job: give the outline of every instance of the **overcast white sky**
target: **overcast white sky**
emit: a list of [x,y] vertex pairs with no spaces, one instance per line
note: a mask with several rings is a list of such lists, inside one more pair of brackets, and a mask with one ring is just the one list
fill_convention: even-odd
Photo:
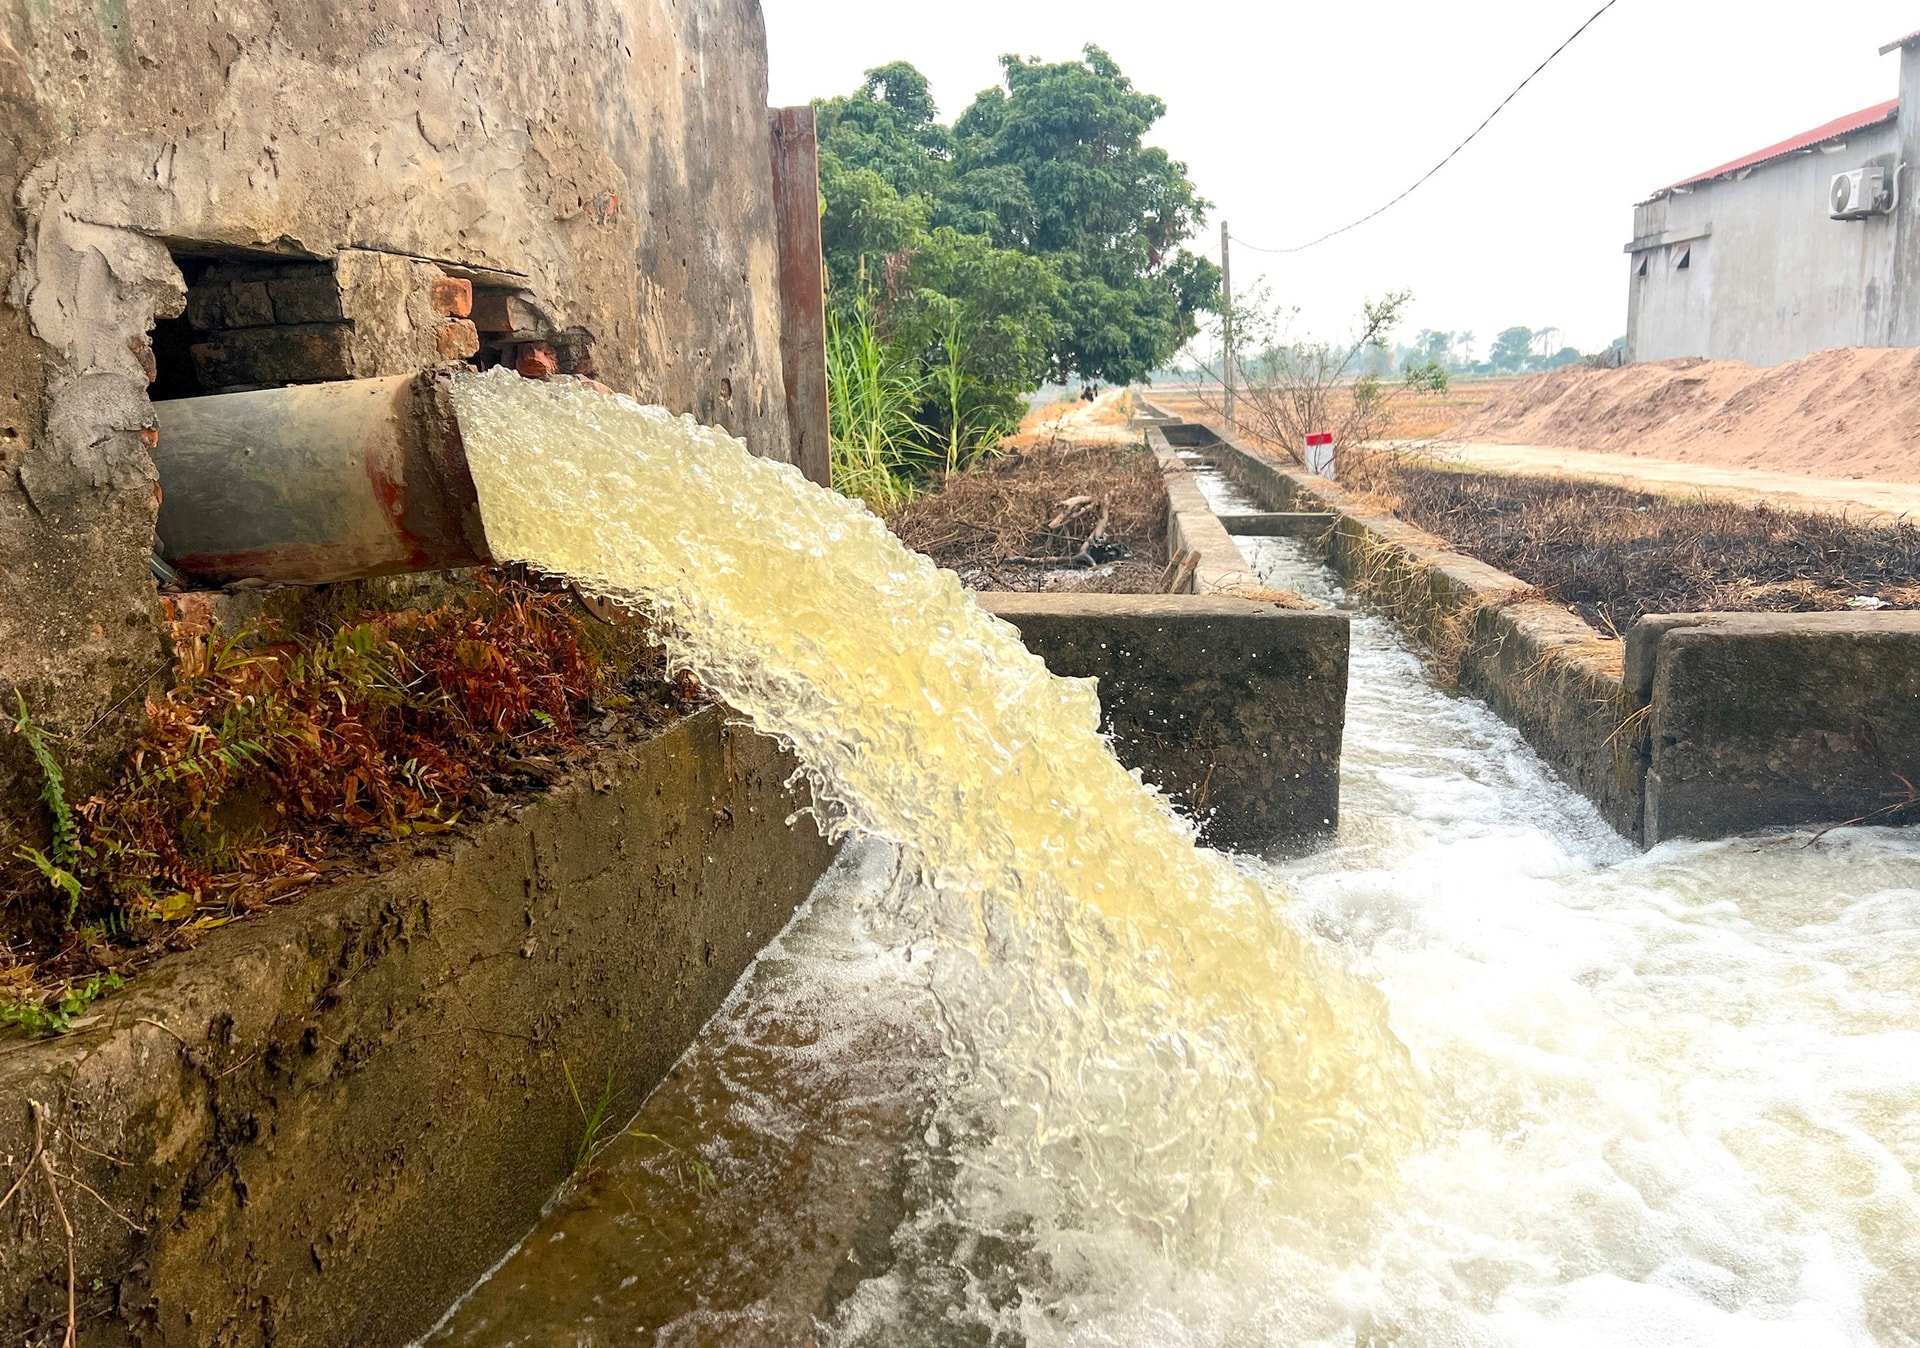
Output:
[[[1343,332],[1363,298],[1404,286],[1417,295],[1407,328],[1472,329],[1482,341],[1508,325],[1559,326],[1569,343],[1591,350],[1624,333],[1631,206],[1654,189],[1898,93],[1898,55],[1878,56],[1877,47],[1920,28],[1920,0],[1622,0],[1441,175],[1376,223],[1305,254],[1277,260],[1236,249],[1236,284],[1261,273],[1317,333]],[[1217,259],[1219,219],[1252,244],[1299,244],[1371,210],[1426,171],[1599,5],[1600,0],[1353,0],[1310,7],[1285,0],[1219,0],[1209,5],[1107,0],[1095,5],[993,0],[939,6],[899,0],[762,0],[769,34],[772,101],[779,106],[852,90],[868,67],[905,58],[929,74],[947,121],[996,78],[1003,51],[1065,60],[1090,41],[1109,49],[1137,86],[1162,96],[1171,109],[1153,138],[1187,164],[1202,194],[1217,205],[1203,251]]]

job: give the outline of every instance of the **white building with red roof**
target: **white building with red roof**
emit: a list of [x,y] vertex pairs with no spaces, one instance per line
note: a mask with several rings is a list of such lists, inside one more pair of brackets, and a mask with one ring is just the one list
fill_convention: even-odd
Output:
[[1637,361],[1699,356],[1771,365],[1839,346],[1920,346],[1920,216],[1913,207],[1920,190],[1920,32],[1882,49],[1901,53],[1901,97],[1873,105],[1661,189],[1636,207],[1629,279],[1628,359]]

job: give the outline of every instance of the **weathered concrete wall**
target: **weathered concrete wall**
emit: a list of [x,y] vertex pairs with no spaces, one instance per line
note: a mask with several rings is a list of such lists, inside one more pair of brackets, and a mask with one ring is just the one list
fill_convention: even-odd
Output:
[[1663,615],[1636,625],[1628,639],[1628,684],[1652,706],[1643,839],[1650,845],[1675,838],[1714,838],[1766,826],[1897,818],[1884,812],[1912,798],[1909,783],[1920,783],[1920,613],[1887,613]]
[[1894,276],[1902,280],[1893,290],[1888,344],[1899,346],[1920,346],[1920,220],[1916,220],[1912,204],[1920,190],[1920,184],[1914,181],[1915,166],[1920,164],[1920,44],[1908,44],[1899,50],[1900,71],[1899,84],[1900,107],[1897,129],[1897,151],[1900,161],[1908,165],[1896,209],[1892,267]]
[[1340,757],[1344,734],[1350,629],[1343,613],[1294,611],[1227,596],[1178,596],[990,593],[979,596],[986,608],[1017,627],[1026,643],[1057,676],[1098,679],[1105,722],[1118,756],[1203,824],[1202,837],[1215,846],[1258,852],[1298,845],[1333,832],[1338,819]]
[[1834,347],[1920,344],[1920,240],[1911,205],[1916,191],[1911,169],[1903,176],[1894,214],[1849,221],[1831,220],[1827,195],[1835,174],[1876,163],[1890,176],[1920,150],[1920,57],[1908,50],[1901,64],[1901,117],[1809,151],[1771,161],[1740,174],[1657,195],[1636,207],[1629,256],[1628,359],[1651,360],[1697,356],[1772,365]]
[[1445,542],[1390,516],[1361,508],[1333,481],[1278,462],[1210,426],[1200,428],[1213,459],[1239,486],[1272,511],[1332,513],[1339,521],[1320,541],[1329,563],[1427,647],[1441,677],[1481,697],[1522,733],[1547,763],[1596,804],[1614,827],[1629,838],[1638,838],[1645,748],[1634,705],[1622,685],[1623,650],[1517,578],[1448,547]]
[[[36,1153],[36,1113],[74,1225],[81,1343],[91,1345],[400,1345],[419,1333],[527,1230],[570,1169],[585,1127],[573,1091],[591,1108],[610,1089],[615,1129],[661,1078],[826,867],[831,851],[807,820],[789,827],[791,759],[712,709],[650,740],[614,739],[549,793],[373,876],[344,882],[282,911],[222,929],[99,1004],[100,1023],[65,1038],[0,1049],[0,1152],[8,1185]],[[57,1344],[66,1322],[66,1242],[44,1181],[31,1172],[0,1219],[0,1338],[9,1344]],[[137,1231],[77,1187],[86,1183]]]
[[1519,579],[1461,553],[1400,520],[1361,508],[1335,483],[1278,462],[1209,426],[1195,434],[1176,429],[1180,442],[1200,446],[1253,497],[1278,510],[1329,510],[1338,522],[1320,543],[1329,563],[1426,646],[1440,673],[1483,699],[1516,728],[1565,781],[1588,797],[1620,833],[1647,846],[1677,838],[1715,839],[1775,826],[1802,826],[1877,817],[1889,822],[1916,822],[1907,784],[1920,781],[1920,613],[1673,614],[1643,619],[1624,642],[1610,641]]
[[[7,303],[0,307],[0,568],[10,587],[0,611],[0,697],[21,691],[39,716],[72,743],[81,790],[138,720],[142,685],[164,664],[147,561],[155,510],[155,480],[142,437],[150,433],[148,330],[183,307],[181,260],[210,255],[334,259],[345,254],[426,262],[520,299],[544,328],[589,351],[598,376],[616,387],[729,426],[761,452],[784,457],[788,440],[781,359],[763,30],[756,0],[561,0],[556,4],[482,7],[427,0],[374,5],[41,0],[0,10],[0,247]],[[0,741],[0,807],[18,796],[19,745]],[[393,362],[418,359],[418,342],[360,343]]]

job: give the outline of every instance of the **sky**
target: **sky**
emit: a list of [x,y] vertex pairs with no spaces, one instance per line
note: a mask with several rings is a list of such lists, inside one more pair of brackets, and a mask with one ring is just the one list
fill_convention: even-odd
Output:
[[1231,222],[1235,289],[1263,280],[1276,301],[1300,311],[1300,334],[1333,337],[1351,330],[1364,300],[1405,288],[1415,297],[1400,335],[1425,327],[1476,333],[1479,352],[1504,327],[1558,328],[1569,345],[1595,350],[1625,332],[1631,207],[1660,187],[1898,94],[1898,55],[1879,56],[1877,48],[1920,28],[1919,0],[1620,0],[1437,178],[1374,223],[1294,257],[1263,256],[1246,247],[1303,244],[1380,206],[1440,160],[1533,68],[1598,8],[1602,0],[1360,0],[1308,6],[1283,0],[1221,0],[1197,6],[1105,0],[1096,5],[977,0],[956,6],[881,0],[762,0],[769,38],[771,101],[780,106],[853,90],[867,68],[905,58],[930,76],[945,121],[957,116],[980,90],[998,81],[1001,53],[1069,60],[1089,41],[1108,49],[1137,87],[1159,95],[1170,109],[1150,138],[1183,162],[1214,210],[1197,249],[1218,260],[1220,220]]

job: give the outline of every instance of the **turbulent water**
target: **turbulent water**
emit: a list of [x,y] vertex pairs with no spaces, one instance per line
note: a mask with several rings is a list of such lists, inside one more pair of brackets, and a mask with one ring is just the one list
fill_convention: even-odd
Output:
[[948,574],[906,549],[866,509],[748,451],[726,433],[575,385],[533,383],[504,372],[461,379],[453,393],[493,551],[634,602],[652,617],[674,660],[799,756],[827,828],[892,843],[903,860],[891,902],[938,937],[936,996],[948,1065],[943,1127],[992,1136],[992,1160],[975,1172],[1043,1226],[1118,1218],[1172,1248],[1197,1250],[1217,1241],[1241,1196],[1283,1184],[1290,1195],[1337,1183],[1342,1191],[1396,1153],[1411,1131],[1411,1080],[1377,992],[1345,974],[1283,911],[1271,891],[1194,842],[1191,828],[1114,760],[1101,735],[1094,686],[1057,678]]
[[[807,1180],[784,1147],[861,1136],[917,1108],[898,1209],[863,1247],[819,1341],[837,1348],[950,1345],[1272,1348],[1917,1345],[1920,1320],[1920,838],[1884,829],[1630,850],[1485,707],[1441,693],[1382,621],[1357,612],[1341,830],[1332,848],[1289,864],[1234,866],[1206,852],[1099,749],[1088,691],[1047,680],[1007,635],[857,513],[711,433],[581,394],[482,381],[460,391],[485,459],[477,469],[495,540],[539,563],[618,585],[660,613],[683,660],[800,749],[837,821],[869,835],[696,1046],[663,1113],[701,1121],[671,1134],[715,1163],[719,1193],[697,1195],[643,1142],[626,1171],[539,1233],[447,1333],[457,1343],[754,1343],[768,1265],[844,1228],[843,1196],[869,1202],[873,1184]],[[1287,540],[1243,540],[1268,581],[1342,603],[1323,572]],[[673,1286],[647,1304],[635,1230],[663,1222],[672,1246],[722,1252],[650,1271]],[[924,1055],[919,1028],[932,1024],[948,1052]],[[653,1170],[631,1210],[615,1193]],[[505,536],[492,528],[501,508],[526,517]]]

